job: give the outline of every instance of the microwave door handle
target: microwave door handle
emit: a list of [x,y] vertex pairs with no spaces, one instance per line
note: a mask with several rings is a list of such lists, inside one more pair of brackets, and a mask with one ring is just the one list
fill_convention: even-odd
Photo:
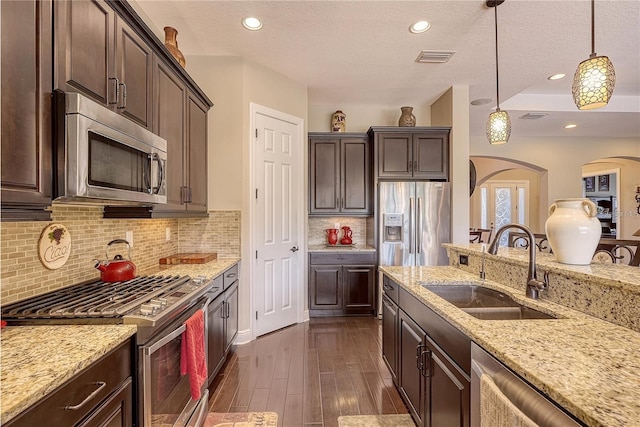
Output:
[[165,176],[163,164],[164,162],[156,153],[155,155],[155,160],[156,160],[158,164],[157,185],[155,188],[154,194],[159,194],[161,188],[164,181]]
[[152,194],[153,194],[153,189],[152,185],[153,185],[151,181],[152,165],[154,159],[155,153],[152,153],[148,155],[148,161],[146,165],[146,168],[144,178],[144,182],[146,189],[147,193]]

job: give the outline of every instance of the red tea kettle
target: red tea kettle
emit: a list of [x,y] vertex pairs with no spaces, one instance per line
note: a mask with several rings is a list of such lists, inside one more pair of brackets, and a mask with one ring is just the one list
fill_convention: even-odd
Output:
[[[94,267],[101,271],[101,280],[105,282],[115,282],[126,281],[135,278],[136,274],[136,266],[131,260],[131,247],[128,241],[123,239],[115,239],[107,244],[105,253],[106,255],[106,261],[95,260],[99,262]],[[113,259],[109,260],[108,250],[110,245],[121,243],[127,244],[128,248],[128,259],[126,260],[119,254],[115,255]]]

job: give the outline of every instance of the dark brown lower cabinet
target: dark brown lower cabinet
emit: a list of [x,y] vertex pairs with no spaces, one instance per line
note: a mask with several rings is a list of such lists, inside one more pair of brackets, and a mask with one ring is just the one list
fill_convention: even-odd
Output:
[[[128,340],[81,372],[18,416],[5,423],[7,427],[59,426],[104,427],[133,427],[133,405],[132,378],[134,374],[132,360],[132,348],[135,344]],[[72,406],[75,410],[67,410]]]
[[[395,383],[416,424],[421,427],[470,427],[470,376],[460,366],[470,366],[470,351],[471,341],[444,320],[400,288],[397,307],[387,294],[383,295],[382,323],[383,327],[383,357],[393,374],[393,362],[395,357],[397,379]],[[464,360],[460,360],[460,354],[464,354]],[[438,337],[437,343],[433,337]]]
[[397,385],[398,381],[397,376],[397,355],[398,307],[387,295],[383,295],[382,302],[382,356],[392,376],[393,383]]
[[342,254],[329,253],[323,254],[313,252],[310,256],[309,273],[309,307],[311,316],[348,315],[372,315],[375,311],[375,253],[364,253]]

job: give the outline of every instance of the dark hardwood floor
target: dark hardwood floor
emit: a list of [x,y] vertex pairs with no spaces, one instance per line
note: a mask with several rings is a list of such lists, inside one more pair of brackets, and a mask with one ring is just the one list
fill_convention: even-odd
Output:
[[210,412],[274,411],[278,414],[278,425],[285,427],[338,427],[337,418],[342,415],[366,415],[408,413],[392,382],[390,374],[381,357],[381,323],[376,317],[333,317],[329,318],[313,318],[308,322],[297,324],[261,337],[250,343],[237,347],[211,385]]

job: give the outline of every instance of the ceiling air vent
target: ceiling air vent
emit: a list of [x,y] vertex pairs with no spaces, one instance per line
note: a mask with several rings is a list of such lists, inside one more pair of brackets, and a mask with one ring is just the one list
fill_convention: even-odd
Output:
[[549,115],[551,113],[545,112],[531,112],[519,117],[521,119],[532,120],[536,120],[544,117]]
[[434,51],[422,50],[418,56],[415,61],[419,63],[444,63],[448,62],[451,57],[457,52],[455,51]]

